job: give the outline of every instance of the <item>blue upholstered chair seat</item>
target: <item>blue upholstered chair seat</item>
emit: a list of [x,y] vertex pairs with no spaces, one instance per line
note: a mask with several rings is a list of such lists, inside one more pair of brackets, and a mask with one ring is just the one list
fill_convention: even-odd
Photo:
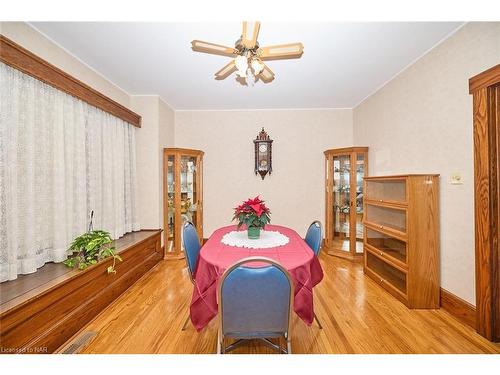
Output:
[[190,222],[185,222],[183,226],[182,240],[188,268],[189,273],[192,281],[194,280],[194,276],[201,246],[199,241],[197,232],[195,226]]
[[233,270],[226,278],[222,289],[223,297],[222,312],[224,320],[224,331],[226,336],[232,335],[233,332],[246,332],[249,336],[253,331],[256,335],[262,332],[285,332],[287,328],[290,287],[286,278],[282,276],[282,271],[272,266],[259,268],[239,267]]
[[[290,313],[293,299],[293,284],[287,271],[277,263],[269,259],[252,257],[244,259],[228,269],[221,279],[219,289],[219,301],[220,323],[218,349],[224,351],[223,344],[224,338],[241,339],[261,339],[285,337],[290,351],[289,336]],[[257,259],[270,265],[255,267],[248,267],[249,263],[253,262]]]
[[322,232],[322,227],[320,222],[318,221],[314,221],[309,227],[306,234],[305,241],[308,245],[313,251],[316,256],[319,256],[320,246],[321,248]]
[[[182,229],[182,242],[184,250],[188,272],[191,281],[194,285],[195,273],[201,247],[197,232],[195,226],[190,222],[188,221],[183,224]],[[190,318],[189,313],[183,325],[182,330],[184,331]]]

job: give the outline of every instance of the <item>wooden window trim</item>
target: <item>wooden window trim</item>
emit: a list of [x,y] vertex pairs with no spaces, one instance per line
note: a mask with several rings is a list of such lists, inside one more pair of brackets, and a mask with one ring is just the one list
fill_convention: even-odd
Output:
[[70,75],[41,58],[4,36],[0,34],[0,61],[12,67],[83,101],[125,121],[136,127],[141,127],[141,116],[137,114]]

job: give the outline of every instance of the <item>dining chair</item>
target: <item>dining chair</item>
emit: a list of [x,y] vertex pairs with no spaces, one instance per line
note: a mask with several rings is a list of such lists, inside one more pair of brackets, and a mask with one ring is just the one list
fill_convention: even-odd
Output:
[[[322,232],[322,226],[321,222],[316,220],[317,221],[312,222],[309,227],[306,234],[305,241],[312,250],[314,252],[315,256],[319,257],[320,252],[321,248]],[[314,312],[314,317],[320,329],[322,329],[322,326],[318,318]]]
[[[201,246],[196,229],[192,222],[186,220],[182,227],[182,243],[184,250],[187,267],[189,276],[192,283],[194,286],[195,280],[194,272],[195,272]],[[185,330],[190,317],[188,310],[188,315],[183,325],[182,330],[183,332]]]
[[[240,260],[225,271],[220,280],[218,292],[219,324],[217,346],[217,354],[226,353],[234,349],[250,339],[257,339],[273,349],[283,353],[291,354],[290,330],[293,301],[293,282],[287,270],[277,262],[265,257],[249,257]],[[227,338],[237,340],[226,347],[225,342]],[[286,342],[286,349],[280,345],[283,338]],[[278,344],[272,343],[271,338],[278,338]],[[259,262],[259,265],[248,266],[253,262]]]
[[322,226],[321,222],[317,220],[310,224],[306,234],[305,240],[308,245],[313,251],[316,256],[319,256],[320,251],[321,247],[322,233]]

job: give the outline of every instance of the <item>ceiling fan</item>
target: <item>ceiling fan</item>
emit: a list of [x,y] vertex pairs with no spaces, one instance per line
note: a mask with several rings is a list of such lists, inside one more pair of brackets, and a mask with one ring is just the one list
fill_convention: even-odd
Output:
[[245,22],[243,24],[242,35],[235,43],[235,47],[228,47],[198,40],[191,41],[193,51],[227,56],[235,58],[215,74],[215,79],[220,80],[224,79],[235,72],[241,82],[247,83],[248,77],[252,85],[258,78],[266,83],[271,82],[274,78],[274,74],[264,61],[270,60],[300,58],[303,53],[303,46],[301,42],[287,44],[275,45],[261,48],[257,40],[260,28],[260,22]]

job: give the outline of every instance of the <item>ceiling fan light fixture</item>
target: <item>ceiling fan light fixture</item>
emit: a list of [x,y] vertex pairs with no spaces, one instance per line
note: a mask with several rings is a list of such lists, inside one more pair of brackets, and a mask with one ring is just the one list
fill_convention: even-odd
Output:
[[253,71],[256,76],[260,74],[264,68],[264,65],[259,59],[255,58],[251,60],[251,66],[253,70]]
[[272,71],[264,62],[270,60],[291,59],[300,58],[303,53],[303,44],[299,42],[293,43],[261,47],[257,39],[259,34],[260,26],[260,21],[250,22],[244,21],[241,37],[236,42],[234,48],[198,40],[192,40],[192,49],[197,52],[230,56],[235,58],[215,74],[215,79],[220,80],[224,79],[235,72],[240,83],[253,85],[257,79],[267,84],[274,80],[275,76]]
[[248,86],[253,87],[255,84],[255,76],[258,75],[253,73],[251,68],[248,68],[247,75],[247,77],[246,82]]
[[246,78],[246,74],[248,67],[248,60],[246,56],[240,55],[239,55],[234,60],[237,70],[236,74],[242,78]]

